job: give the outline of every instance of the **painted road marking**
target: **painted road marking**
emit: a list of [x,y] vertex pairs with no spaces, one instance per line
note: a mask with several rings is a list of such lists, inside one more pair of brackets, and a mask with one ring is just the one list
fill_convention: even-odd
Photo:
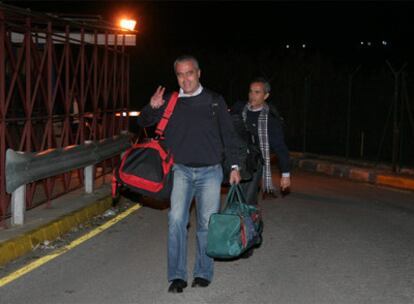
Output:
[[104,231],[125,218],[140,208],[142,206],[138,204],[131,207],[118,215],[104,224],[98,227],[79,238],[73,241],[69,244],[52,252],[52,253],[40,258],[37,260],[26,265],[14,272],[0,279],[0,288],[24,275],[29,272],[30,272],[48,262],[65,253],[79,245],[95,236]]

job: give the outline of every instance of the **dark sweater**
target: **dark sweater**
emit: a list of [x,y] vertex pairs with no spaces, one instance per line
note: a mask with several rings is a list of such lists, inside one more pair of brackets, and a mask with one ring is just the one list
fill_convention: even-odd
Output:
[[[165,131],[165,142],[167,146],[171,151],[174,157],[174,162],[180,164],[195,167],[214,165],[222,162],[224,149],[226,152],[226,157],[229,158],[231,164],[237,164],[236,149],[237,142],[234,139],[234,129],[223,97],[203,87],[201,94],[193,97],[180,97],[177,102],[176,106]],[[163,97],[167,102],[159,109],[152,109],[149,105],[145,106],[138,118],[138,124],[142,127],[147,127],[158,123],[166,106],[171,94],[167,94]],[[218,104],[217,115],[220,125],[224,147],[221,139],[217,120],[213,113],[212,104]]]

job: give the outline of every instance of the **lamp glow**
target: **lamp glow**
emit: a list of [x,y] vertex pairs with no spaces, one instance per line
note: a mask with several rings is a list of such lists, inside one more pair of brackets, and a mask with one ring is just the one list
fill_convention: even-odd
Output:
[[120,22],[120,27],[124,29],[130,30],[134,30],[136,23],[136,21],[131,19],[122,19]]

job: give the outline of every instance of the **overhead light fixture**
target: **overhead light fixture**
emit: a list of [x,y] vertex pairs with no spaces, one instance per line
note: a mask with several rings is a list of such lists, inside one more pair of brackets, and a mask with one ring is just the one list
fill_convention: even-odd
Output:
[[131,30],[131,31],[135,29],[136,24],[136,20],[130,19],[121,19],[120,22],[120,26],[122,29]]

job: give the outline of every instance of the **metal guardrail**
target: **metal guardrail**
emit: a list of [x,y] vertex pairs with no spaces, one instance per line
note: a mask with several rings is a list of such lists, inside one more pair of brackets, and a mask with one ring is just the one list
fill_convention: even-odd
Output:
[[115,156],[121,153],[131,146],[130,140],[130,136],[126,134],[125,134],[97,141],[88,141],[83,144],[70,146],[59,149],[51,149],[37,153],[22,152],[18,152],[8,149],[6,153],[6,189],[8,193],[12,193],[12,217],[11,219],[12,225],[22,225],[24,221],[26,184],[77,169],[84,168],[84,176],[85,190],[88,194],[93,192],[93,179],[94,165],[107,159]]

